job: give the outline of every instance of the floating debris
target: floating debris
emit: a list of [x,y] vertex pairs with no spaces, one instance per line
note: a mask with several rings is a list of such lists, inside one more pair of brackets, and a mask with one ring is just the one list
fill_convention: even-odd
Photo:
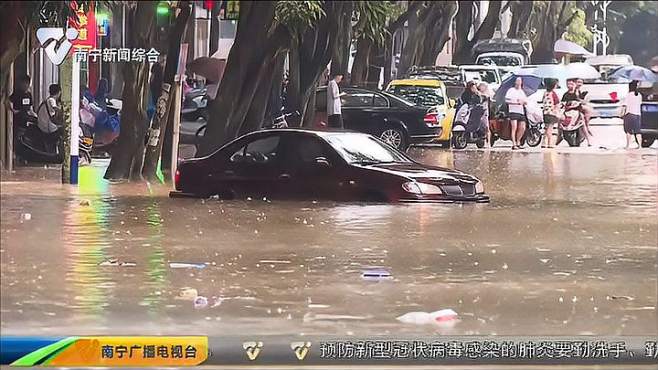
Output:
[[135,267],[137,263],[131,262],[119,262],[118,259],[108,259],[98,264],[98,266],[110,266],[131,267]]
[[206,267],[206,263],[191,263],[175,262],[171,262],[170,264],[169,262],[169,267],[174,269],[191,268],[202,269]]
[[196,296],[194,300],[194,308],[197,309],[203,308],[207,307],[208,303],[208,299],[206,297],[202,296]]
[[391,279],[392,277],[391,273],[385,269],[381,268],[376,268],[374,269],[370,269],[362,271],[362,278],[366,280],[374,280]]

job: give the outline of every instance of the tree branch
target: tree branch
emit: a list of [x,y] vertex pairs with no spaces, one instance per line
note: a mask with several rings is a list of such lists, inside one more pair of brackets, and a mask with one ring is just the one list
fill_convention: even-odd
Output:
[[405,22],[410,18],[412,14],[418,11],[424,5],[424,1],[412,1],[405,12],[400,15],[394,22],[390,23],[387,29],[391,34],[404,25]]

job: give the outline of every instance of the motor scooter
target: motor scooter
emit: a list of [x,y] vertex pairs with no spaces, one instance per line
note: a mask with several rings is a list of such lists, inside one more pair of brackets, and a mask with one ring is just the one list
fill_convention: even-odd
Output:
[[486,112],[486,106],[479,104],[463,104],[456,113],[452,129],[452,133],[451,144],[454,149],[464,149],[470,143],[475,143],[478,148],[484,148],[486,140],[486,128],[482,122],[483,116]]
[[563,117],[559,120],[558,131],[558,145],[562,138],[568,143],[570,147],[578,147],[586,139],[584,131],[583,133],[585,122],[585,117],[582,108],[581,102],[577,101],[570,101],[565,104],[565,109]]
[[195,121],[201,118],[207,122],[209,114],[208,109],[208,98],[206,86],[201,88],[194,88],[185,95],[181,110],[183,120],[190,121]]
[[[531,147],[536,147],[541,143],[543,134],[543,116],[540,109],[533,105],[531,105],[526,107],[525,113],[527,126],[524,134],[520,141],[522,145],[526,144]],[[496,140],[511,140],[511,124],[507,113],[504,109],[500,109],[493,119],[490,119],[489,123],[489,127],[491,131],[491,144],[492,148]]]

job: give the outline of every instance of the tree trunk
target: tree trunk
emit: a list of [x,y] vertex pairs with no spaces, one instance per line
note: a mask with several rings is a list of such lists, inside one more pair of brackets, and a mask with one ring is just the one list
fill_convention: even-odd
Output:
[[368,67],[371,50],[373,46],[373,42],[369,39],[365,38],[359,38],[357,41],[357,49],[355,57],[353,62],[351,74],[351,84],[357,86],[363,85],[363,84],[367,79]]
[[426,7],[421,9],[417,18],[410,16],[410,24],[414,19],[416,24],[413,28],[410,26],[411,31],[402,53],[400,67],[401,73],[406,73],[411,66],[430,65],[434,65],[437,57],[444,46],[449,37],[448,32],[450,23],[455,15],[457,6],[457,2],[453,1],[446,1],[442,2],[432,2]]
[[282,96],[283,90],[282,92],[284,73],[284,65],[287,53],[282,52],[277,55],[273,70],[273,77],[269,94],[269,99],[267,102],[267,107],[265,115],[265,120],[271,120],[281,115],[282,110],[286,110]]
[[301,42],[294,42],[290,52],[290,82],[288,96],[290,109],[299,111],[302,117],[301,121],[305,124],[311,123],[315,112],[315,106],[310,106],[309,101],[315,91],[320,77],[330,60],[335,43],[342,38],[340,33],[345,31],[340,26],[338,19],[348,9],[352,6],[349,2],[334,2],[324,2],[326,16],[321,19],[315,27],[307,29],[301,38]]
[[343,5],[337,14],[336,25],[338,32],[336,36],[336,40],[332,48],[331,63],[331,69],[330,74],[332,75],[340,73],[344,75],[344,84],[347,84],[350,80],[348,70],[352,39],[352,23],[353,1],[345,1]]
[[216,99],[210,105],[210,118],[201,145],[198,155],[205,155],[212,152],[227,142],[235,138],[240,132],[261,82],[263,75],[262,70],[268,68],[268,63],[273,63],[277,54],[286,48],[290,33],[281,25],[274,27],[275,1],[263,1],[258,3],[252,2],[242,2],[236,37],[230,53]]
[[219,14],[219,9],[221,1],[213,1],[212,6],[210,13],[210,22],[211,22],[209,38],[210,39],[209,50],[209,55],[212,56],[218,49],[219,33],[220,23],[218,18]]
[[510,28],[507,36],[510,38],[529,38],[528,32],[530,27],[530,22],[533,6],[533,1],[529,0],[527,1],[513,1],[511,5],[512,17],[510,24]]
[[568,13],[566,10],[575,4],[566,1],[564,2],[547,2],[541,7],[536,8],[534,12],[532,24],[536,25],[537,31],[533,44],[534,48],[532,56],[532,62],[536,64],[549,63],[554,59],[554,52],[553,50],[555,41],[565,32],[568,25],[574,16],[575,12]]
[[463,7],[461,4],[473,2],[459,1],[459,9],[456,16],[456,47],[453,59],[453,64],[464,64],[473,62],[472,48],[478,41],[491,38],[494,34],[497,27],[500,22],[500,14],[502,2],[498,1],[490,1],[488,4],[488,12],[480,27],[475,30],[473,37],[469,39],[468,37],[473,19],[473,7],[471,3],[469,8]]
[[261,72],[261,82],[253,98],[252,102],[246,115],[244,124],[240,128],[239,135],[241,135],[260,129],[265,119],[267,109],[269,102],[272,98],[272,92],[275,79],[280,80],[280,78],[275,78],[275,71],[279,66],[282,70],[283,64],[280,57],[285,55],[282,51],[271,60],[265,61]]
[[387,86],[391,80],[394,55],[393,47],[395,42],[396,32],[402,28],[406,22],[408,22],[411,17],[416,17],[419,10],[423,5],[424,1],[412,1],[406,4],[408,4],[407,10],[396,19],[389,24],[387,28],[388,33],[383,47],[384,51],[384,86]]
[[[3,30],[0,34],[0,80],[4,81],[7,77],[11,65],[25,47],[24,43],[25,39],[25,27],[29,27],[27,17],[25,13],[27,9],[25,3],[17,1],[11,1],[3,4],[0,14],[0,21],[3,26]],[[3,91],[6,97],[9,92]]]
[[[169,110],[173,108],[173,90],[174,78],[177,70],[182,36],[185,30],[186,24],[191,12],[191,8],[188,2],[181,2],[179,6],[180,10],[173,25],[171,27],[168,34],[168,44],[167,59],[163,76],[162,90],[168,92],[165,99],[158,99],[156,109],[156,113],[153,117],[149,138],[149,144],[147,148],[142,171],[142,175],[147,179],[152,181],[157,179],[157,168],[161,155],[164,141],[168,141],[171,147],[171,140],[165,140],[166,134],[173,135],[172,125],[168,125]],[[171,167],[171,154],[168,161],[162,160],[162,167],[163,171],[168,172]],[[165,108],[157,108],[162,104]]]
[[[148,63],[128,63],[123,66],[124,82],[122,97],[123,103],[121,121],[121,129],[117,144],[117,149],[113,151],[111,161],[104,177],[109,180],[119,181],[132,179],[137,180],[141,179],[141,165],[144,158],[137,158],[143,147],[146,130],[148,125],[146,111],[148,91]],[[139,2],[136,7],[128,12],[127,19],[129,27],[131,31],[127,38],[127,48],[143,48],[148,49],[154,33],[155,3],[149,2]]]

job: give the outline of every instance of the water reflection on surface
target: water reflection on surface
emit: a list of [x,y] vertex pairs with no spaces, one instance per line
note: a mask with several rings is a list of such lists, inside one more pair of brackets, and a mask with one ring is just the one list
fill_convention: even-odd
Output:
[[[598,154],[570,153],[514,153],[499,151],[452,152],[417,148],[411,154],[421,162],[457,168],[481,177],[493,201],[489,204],[366,205],[323,202],[232,201],[168,199],[164,188],[141,185],[109,185],[100,178],[102,167],[84,168],[79,189],[43,182],[3,182],[1,215],[2,333],[50,333],[69,334],[108,333],[136,334],[179,333],[237,334],[254,333],[315,333],[367,335],[406,332],[413,333],[530,335],[591,334],[611,335],[624,334],[649,335],[658,333],[656,309],[657,177],[655,152]],[[395,318],[409,311],[433,311],[450,307],[459,313],[461,321],[452,327],[418,326],[397,322]],[[181,290],[192,288],[209,299],[210,306],[197,310],[190,299],[180,299]],[[361,279],[362,269],[382,266],[392,274],[392,279],[377,281]],[[206,268],[170,269],[169,262],[206,263]],[[117,263],[98,266],[111,259]]]

